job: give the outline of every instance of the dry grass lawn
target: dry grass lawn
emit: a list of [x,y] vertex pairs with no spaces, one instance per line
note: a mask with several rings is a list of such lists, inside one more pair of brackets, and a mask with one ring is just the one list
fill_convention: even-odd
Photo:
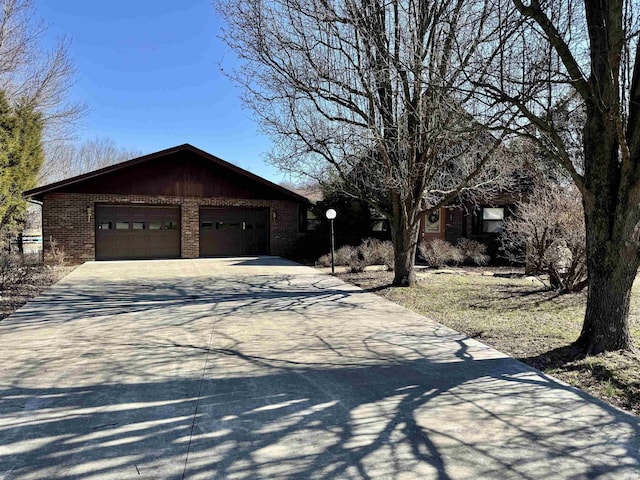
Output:
[[[481,270],[468,269],[465,274],[445,273],[429,270],[419,274],[418,288],[389,288],[393,274],[381,271],[369,271],[359,274],[339,274],[340,278],[377,294],[477,339],[608,402],[635,414],[640,414],[640,359],[630,352],[614,352],[582,359],[570,345],[579,335],[585,308],[585,293],[558,296],[552,291],[548,291],[540,281],[520,274],[509,275],[505,270],[493,270],[494,276],[480,275]],[[631,311],[632,334],[636,346],[640,346],[640,282],[635,283]]]

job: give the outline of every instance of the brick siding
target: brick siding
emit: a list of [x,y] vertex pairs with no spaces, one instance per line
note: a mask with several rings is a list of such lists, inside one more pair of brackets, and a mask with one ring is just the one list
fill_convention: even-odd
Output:
[[45,260],[50,258],[51,238],[64,251],[66,260],[70,263],[80,263],[95,259],[95,204],[179,205],[181,209],[181,258],[197,258],[199,254],[199,206],[267,207],[270,212],[270,254],[286,257],[290,255],[296,242],[301,235],[298,231],[298,203],[284,200],[271,200],[158,196],[72,193],[54,192],[43,195],[43,233]]

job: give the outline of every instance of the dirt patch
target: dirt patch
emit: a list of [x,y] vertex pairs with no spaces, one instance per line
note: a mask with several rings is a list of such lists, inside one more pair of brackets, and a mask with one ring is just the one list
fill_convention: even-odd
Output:
[[[337,274],[340,278],[386,298],[474,338],[608,402],[635,414],[640,415],[640,358],[631,352],[611,352],[582,359],[571,344],[579,335],[585,310],[586,293],[559,295],[547,289],[543,282],[517,271],[477,269],[462,272],[449,272],[423,270],[418,274],[419,282],[417,288],[395,288],[390,286],[393,274],[381,271],[368,271],[358,274]],[[640,345],[640,285],[637,281],[633,291],[630,319],[632,336],[636,346]]]

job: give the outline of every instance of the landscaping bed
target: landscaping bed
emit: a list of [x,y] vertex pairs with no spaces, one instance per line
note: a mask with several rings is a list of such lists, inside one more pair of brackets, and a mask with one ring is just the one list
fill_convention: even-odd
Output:
[[40,264],[38,265],[31,265],[27,275],[20,275],[18,281],[9,281],[0,287],[0,320],[4,319],[26,303],[32,298],[38,295],[60,279],[72,271],[76,267],[72,266],[48,266]]
[[[419,271],[417,288],[399,288],[389,287],[394,274],[379,270],[370,270],[357,274],[337,273],[340,278],[370,291],[476,339],[627,411],[640,415],[640,358],[631,352],[612,352],[582,359],[570,344],[579,336],[585,309],[586,293],[559,295],[547,289],[544,283],[534,277],[527,277],[520,270],[471,268],[442,271],[428,269]],[[636,345],[640,345],[640,285],[636,285],[633,292],[631,310],[631,331]]]

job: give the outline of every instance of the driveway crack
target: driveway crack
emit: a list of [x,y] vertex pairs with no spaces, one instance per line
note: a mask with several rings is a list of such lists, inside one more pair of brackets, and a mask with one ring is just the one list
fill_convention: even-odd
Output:
[[[199,384],[195,409],[193,415],[188,444],[183,471],[182,478],[184,480],[186,472],[192,441],[199,405],[201,398],[205,375],[207,370],[208,362],[210,356],[212,343],[216,321],[215,314],[214,316],[207,346],[205,360]],[[217,304],[215,304],[212,311],[215,313],[217,308]]]

